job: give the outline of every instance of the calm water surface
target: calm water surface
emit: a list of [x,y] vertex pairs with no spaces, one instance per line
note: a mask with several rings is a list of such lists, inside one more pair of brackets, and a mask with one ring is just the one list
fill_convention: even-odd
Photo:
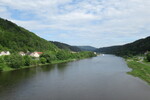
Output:
[[0,73],[0,100],[150,100],[150,86],[145,82],[139,79],[132,76],[126,74],[126,72],[130,71],[125,62],[122,58],[110,55],[105,55],[107,56],[101,56],[93,58],[66,63],[46,66],[33,68],[9,72]]

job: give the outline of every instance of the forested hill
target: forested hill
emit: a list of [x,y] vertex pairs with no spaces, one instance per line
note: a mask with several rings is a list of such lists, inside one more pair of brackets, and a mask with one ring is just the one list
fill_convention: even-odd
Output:
[[119,46],[106,47],[97,49],[96,52],[102,53],[115,54],[120,56],[135,55],[139,54],[143,54],[147,51],[150,51],[150,36],[144,39],[140,39],[132,43],[127,44]]
[[52,51],[56,49],[58,49],[55,45],[39,37],[33,33],[21,27],[20,27],[14,23],[11,22],[7,20],[5,20],[1,18],[0,19],[0,51],[4,50],[17,51],[39,51],[52,50]]
[[66,50],[68,50],[76,52],[78,52],[82,50],[78,48],[79,47],[69,45],[64,43],[53,41],[49,41],[54,44],[58,47],[58,48]]
[[76,46],[79,48],[83,51],[95,51],[97,48],[90,46]]

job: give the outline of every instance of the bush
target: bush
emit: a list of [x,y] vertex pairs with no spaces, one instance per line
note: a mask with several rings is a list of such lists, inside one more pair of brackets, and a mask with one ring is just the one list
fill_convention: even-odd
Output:
[[146,56],[147,61],[149,61],[150,63],[150,54],[149,52]]
[[3,69],[8,65],[3,64],[5,63],[0,63],[0,72],[4,70]]
[[39,60],[33,59],[31,61],[31,65],[36,65],[36,67],[39,63]]
[[20,68],[20,67],[25,65],[25,61],[23,57],[20,55],[17,54],[13,54],[9,56],[9,58],[8,65],[9,63],[10,67],[15,68]]
[[56,55],[57,59],[61,60],[65,60],[69,59],[70,53],[70,52],[65,50],[62,50],[58,51]]
[[41,63],[44,64],[45,64],[47,60],[43,57],[41,57],[40,60]]
[[0,63],[4,63],[5,61],[3,57],[1,55],[0,57]]
[[47,63],[52,63],[50,62],[57,59],[55,55],[56,54],[54,54],[50,52],[47,52],[43,54],[39,57],[41,58],[45,58]]
[[32,62],[32,58],[29,56],[24,56],[25,64],[25,66],[30,66]]

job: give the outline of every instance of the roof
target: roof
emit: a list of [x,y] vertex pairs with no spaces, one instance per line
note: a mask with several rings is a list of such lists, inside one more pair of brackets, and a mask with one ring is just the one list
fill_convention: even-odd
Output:
[[42,52],[36,52],[40,55],[44,53]]

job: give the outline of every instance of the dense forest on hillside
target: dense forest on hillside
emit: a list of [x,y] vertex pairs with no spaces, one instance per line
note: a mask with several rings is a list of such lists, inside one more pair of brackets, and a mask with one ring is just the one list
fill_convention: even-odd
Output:
[[[20,27],[13,23],[4,19],[0,18],[0,71],[7,71],[19,69],[26,68],[39,65],[46,64],[50,64],[63,62],[86,58],[97,56],[92,52],[71,52],[70,50],[74,51],[72,50],[80,51],[80,49],[73,47],[70,46],[66,44],[61,45],[62,47],[60,48],[65,48],[65,50],[63,49],[59,49],[57,46],[50,42],[39,37],[33,33],[21,27]],[[34,55],[36,54],[30,55],[30,53],[33,53],[33,51],[43,51],[41,52],[37,52],[39,53],[35,55],[39,55],[40,56],[36,56]],[[1,53],[1,51],[9,51],[12,53],[7,54]],[[21,56],[20,51],[24,51],[24,55],[22,55]]]
[[90,46],[75,46],[77,47],[83,51],[95,51],[97,48]]
[[66,50],[68,50],[76,52],[78,52],[82,50],[78,48],[79,47],[69,45],[64,43],[53,41],[49,41],[54,44],[58,47],[58,48]]
[[7,50],[15,52],[13,51],[41,51],[50,50],[55,51],[53,50],[58,49],[55,45],[39,37],[33,33],[21,27],[20,27],[13,23],[7,20],[5,20],[1,18],[0,19],[0,51],[4,50],[8,49]]
[[125,56],[134,55],[143,54],[147,51],[150,51],[150,37],[146,37],[148,38],[138,40],[132,43],[127,44],[118,46],[106,47],[97,49],[96,52],[103,53],[114,54],[120,56]]

